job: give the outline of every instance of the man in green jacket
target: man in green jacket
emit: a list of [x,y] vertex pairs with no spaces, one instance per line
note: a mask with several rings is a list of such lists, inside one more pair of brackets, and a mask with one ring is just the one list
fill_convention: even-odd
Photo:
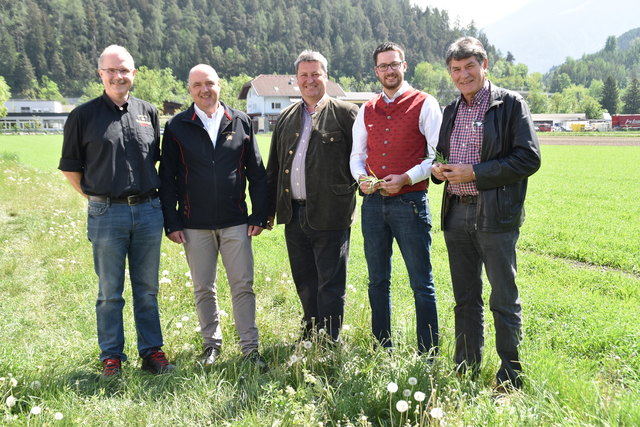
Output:
[[283,110],[273,132],[267,172],[269,192],[269,226],[273,225],[273,218],[277,214],[278,223],[285,224],[285,235],[293,278],[303,309],[303,331],[301,339],[307,340],[314,330],[324,329],[332,342],[338,342],[344,311],[346,275],[349,249],[350,229],[354,216],[356,187],[350,173],[349,160],[352,144],[351,130],[358,110],[356,105],[331,98],[325,91],[328,81],[326,57],[317,52],[304,50],[295,61],[296,76],[302,100]]

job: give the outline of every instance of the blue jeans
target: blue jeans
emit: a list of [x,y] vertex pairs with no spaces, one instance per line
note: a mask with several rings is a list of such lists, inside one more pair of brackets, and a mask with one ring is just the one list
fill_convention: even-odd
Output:
[[372,313],[372,331],[379,343],[385,347],[392,347],[391,332],[391,302],[390,283],[392,264],[392,245],[395,238],[404,260],[407,269],[415,303],[418,349],[420,353],[425,353],[438,345],[438,325],[435,290],[430,259],[431,233],[431,218],[428,202],[428,195],[424,192],[412,192],[397,196],[389,197],[378,194],[365,195],[362,207],[362,229],[364,240],[364,246],[369,275],[369,296]]
[[99,280],[99,288],[96,306],[98,341],[101,352],[100,359],[115,358],[126,360],[124,349],[123,308],[125,303],[123,298],[125,263],[128,258],[133,300],[134,317],[136,326],[138,352],[141,357],[145,357],[163,346],[163,342],[160,324],[157,296],[159,286],[158,279],[159,262],[163,225],[163,220],[159,198],[132,206],[125,204],[110,204],[101,202],[89,201],[88,208],[88,237],[92,244],[95,270]]

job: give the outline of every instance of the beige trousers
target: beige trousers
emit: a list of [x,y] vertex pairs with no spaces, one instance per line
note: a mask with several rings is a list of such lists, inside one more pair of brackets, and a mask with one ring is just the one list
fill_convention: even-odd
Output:
[[222,334],[220,326],[220,312],[217,295],[217,261],[219,252],[229,281],[235,324],[240,339],[239,343],[244,356],[258,348],[258,331],[255,320],[256,307],[255,296],[252,288],[254,277],[254,264],[250,238],[247,234],[248,224],[244,224],[216,230],[184,229],[186,241],[184,247],[194,287],[195,303],[205,348],[210,347],[220,348],[222,344]]

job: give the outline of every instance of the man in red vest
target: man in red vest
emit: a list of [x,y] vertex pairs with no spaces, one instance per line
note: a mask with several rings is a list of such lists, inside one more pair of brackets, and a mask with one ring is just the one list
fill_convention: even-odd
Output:
[[351,172],[364,196],[362,207],[362,228],[369,279],[368,291],[372,314],[372,333],[383,347],[392,349],[391,328],[391,307],[390,282],[393,238],[397,242],[406,265],[415,302],[417,336],[419,353],[435,352],[438,342],[438,324],[435,293],[430,257],[431,235],[431,217],[428,203],[427,188],[442,118],[440,107],[435,98],[410,86],[403,78],[407,68],[403,48],[394,43],[386,42],[378,46],[373,53],[374,70],[384,89],[360,109],[353,127],[353,145],[350,162]]

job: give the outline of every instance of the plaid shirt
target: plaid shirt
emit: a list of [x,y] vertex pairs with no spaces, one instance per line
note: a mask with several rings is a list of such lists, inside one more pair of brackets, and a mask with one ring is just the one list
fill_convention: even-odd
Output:
[[[469,164],[474,165],[480,163],[481,159],[481,154],[483,134],[483,120],[489,105],[490,93],[490,82],[486,80],[483,88],[472,97],[470,104],[468,105],[463,95],[459,103],[457,113],[453,127],[450,142],[450,150],[448,162],[452,164]],[[475,181],[465,183],[448,185],[448,192],[457,195],[478,195],[478,190]]]

